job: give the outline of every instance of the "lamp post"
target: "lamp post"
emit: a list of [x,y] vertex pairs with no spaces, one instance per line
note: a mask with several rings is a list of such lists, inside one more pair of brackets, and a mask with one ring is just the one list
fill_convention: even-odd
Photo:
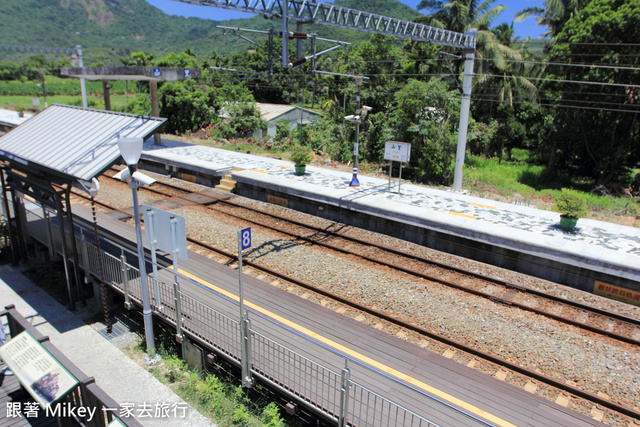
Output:
[[143,308],[143,316],[147,349],[148,354],[144,361],[148,365],[152,365],[158,362],[161,358],[156,353],[154,338],[152,314],[147,283],[147,276],[142,239],[140,215],[137,190],[146,183],[152,185],[154,181],[137,171],[137,166],[142,152],[143,138],[129,138],[119,138],[117,141],[120,152],[128,167],[129,174],[122,177],[128,176],[128,182],[129,186],[132,190],[134,214],[136,233],[136,238],[142,294]]

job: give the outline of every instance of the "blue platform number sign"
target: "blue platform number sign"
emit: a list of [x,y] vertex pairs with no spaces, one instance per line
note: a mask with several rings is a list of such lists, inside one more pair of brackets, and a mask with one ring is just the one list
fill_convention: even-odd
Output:
[[249,226],[248,228],[242,229],[241,232],[241,250],[243,250],[247,249],[251,247],[251,229]]
[[191,70],[189,69],[185,69],[183,70],[184,74],[184,78],[190,78],[191,76]]
[[156,77],[160,77],[161,75],[161,69],[159,68],[154,68],[153,71],[153,76]]

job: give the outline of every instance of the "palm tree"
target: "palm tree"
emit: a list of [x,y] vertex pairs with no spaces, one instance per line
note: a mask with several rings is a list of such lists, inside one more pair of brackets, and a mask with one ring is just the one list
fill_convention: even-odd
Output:
[[417,5],[417,10],[428,10],[431,14],[419,20],[428,25],[463,33],[472,28],[477,29],[476,59],[475,74],[489,74],[491,63],[503,70],[505,66],[505,59],[518,57],[517,52],[500,42],[490,28],[492,22],[506,7],[502,5],[493,6],[494,0],[487,0],[480,2],[473,0],[452,0],[448,2],[441,0],[423,0]]
[[578,14],[592,0],[544,0],[545,8],[534,7],[526,8],[518,12],[515,16],[516,20],[520,21],[532,16],[537,16],[537,25],[549,27],[548,31],[541,35],[555,38],[562,30],[566,22]]
[[440,0],[422,0],[417,7],[417,11],[426,10],[430,14],[420,21],[431,26],[448,29],[448,30],[463,33],[472,28],[478,29],[478,32],[486,32],[490,33],[489,28],[493,20],[503,11],[507,9],[504,5],[492,6],[495,0],[487,0],[480,2],[473,0],[452,0],[448,2]]

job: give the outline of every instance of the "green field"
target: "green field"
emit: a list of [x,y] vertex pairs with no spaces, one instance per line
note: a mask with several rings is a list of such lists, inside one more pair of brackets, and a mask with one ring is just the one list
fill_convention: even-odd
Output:
[[[19,105],[30,110],[33,105],[33,97],[29,96],[0,96],[0,108],[15,110]],[[55,103],[60,104],[81,106],[82,101],[80,96],[75,96],[58,95],[54,96],[47,96],[47,104],[50,105]],[[134,98],[134,94],[127,95],[111,95],[111,100],[112,108],[116,110],[122,110],[126,104]],[[87,96],[88,105],[92,108],[104,109],[104,101],[102,96]],[[40,105],[39,109],[45,108],[45,104],[44,97],[40,95],[39,99]]]

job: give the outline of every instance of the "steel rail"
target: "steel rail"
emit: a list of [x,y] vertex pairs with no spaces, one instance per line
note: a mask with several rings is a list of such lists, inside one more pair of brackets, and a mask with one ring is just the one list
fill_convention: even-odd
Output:
[[[375,258],[357,253],[344,248],[289,232],[281,228],[271,227],[259,221],[250,220],[243,216],[225,213],[241,220],[281,233],[333,250],[350,255],[412,275],[419,278],[432,281],[504,304],[514,306],[518,308],[551,318],[558,321],[631,344],[640,345],[640,341],[632,338],[560,316],[547,311],[509,300],[478,290],[471,289],[465,286],[428,274],[423,273]],[[312,229],[330,236],[364,244],[399,255],[404,256],[400,251],[348,237],[332,232],[328,232],[316,227],[302,224],[279,216],[273,216],[279,220],[292,222],[299,226]],[[501,282],[480,274],[464,273],[497,285]],[[408,257],[429,264],[434,264],[429,260],[415,256]],[[584,305],[583,310],[596,312],[595,308]],[[270,215],[236,204],[232,205],[247,209],[266,215]],[[450,270],[454,269],[441,263],[438,267]],[[635,325],[640,324],[638,320],[622,316],[623,318],[633,320]],[[611,313],[598,309],[609,317],[613,317]],[[546,294],[540,293],[539,298],[546,298]],[[560,298],[557,302],[564,303],[564,299]],[[228,201],[220,201],[217,203],[231,203]],[[519,287],[525,292],[526,288]]]
[[[247,260],[242,260],[244,264],[323,296],[327,297],[355,309],[377,317],[390,323],[425,336],[502,367],[548,385],[624,415],[640,421],[640,412],[576,387],[570,385],[496,356],[468,346],[465,344],[425,329],[413,324],[393,317],[377,310],[369,308],[349,299],[318,288],[301,280],[287,276],[279,272]],[[187,241],[234,260],[238,260],[238,255],[188,237]],[[112,207],[105,203],[96,201],[100,205],[113,210],[129,214],[123,210]],[[81,193],[72,193],[77,196],[89,200],[89,197]]]
[[[311,229],[316,232],[343,239],[359,244],[372,247],[399,256],[479,279],[512,290],[565,305],[575,309],[579,309],[635,326],[640,328],[640,320],[612,312],[533,289],[528,288],[458,267],[452,266],[416,255],[408,254],[396,249],[376,244],[354,237],[345,235],[274,214],[263,211],[227,200],[218,200],[217,204],[224,204],[247,210],[279,220],[288,222],[300,227]],[[432,281],[500,303],[517,307],[524,310],[548,317],[558,321],[634,345],[640,345],[640,340],[588,325],[582,322],[569,319],[546,311],[478,290],[471,289],[465,286],[431,275],[390,263],[316,240],[285,231],[281,228],[270,227],[258,221],[253,221],[241,216],[224,213],[257,225],[334,250],[347,254],[357,256],[368,261],[401,271],[423,279]],[[188,191],[167,183],[161,183],[169,188],[186,192]],[[160,195],[165,195],[160,191],[150,188],[145,189]]]

